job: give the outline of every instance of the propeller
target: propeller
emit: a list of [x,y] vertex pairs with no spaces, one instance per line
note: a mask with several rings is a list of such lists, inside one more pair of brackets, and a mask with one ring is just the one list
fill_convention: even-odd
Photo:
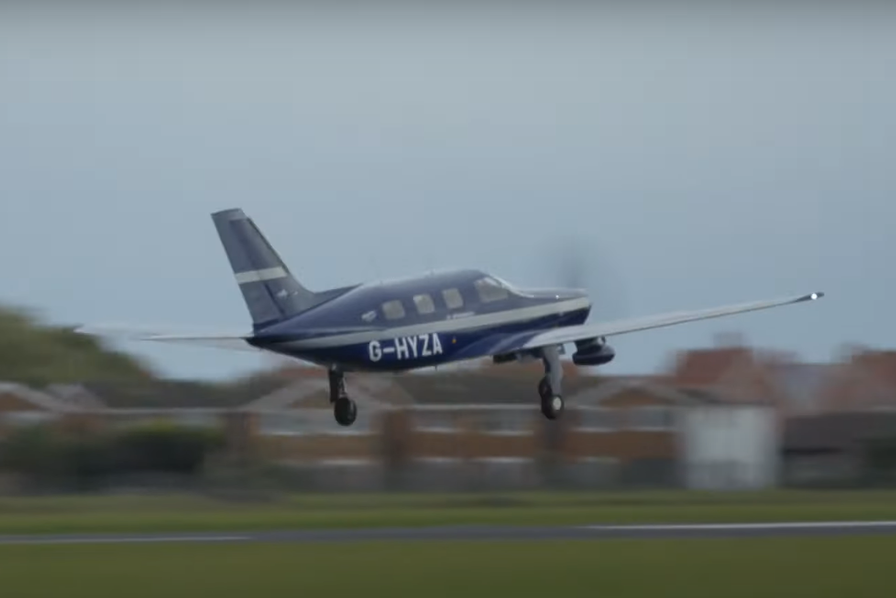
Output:
[[555,244],[548,257],[548,279],[552,285],[565,288],[578,288],[586,290],[593,303],[591,319],[599,321],[622,318],[627,315],[624,281],[620,271],[614,267],[610,252],[601,248],[598,241],[577,236],[563,238],[562,242]]

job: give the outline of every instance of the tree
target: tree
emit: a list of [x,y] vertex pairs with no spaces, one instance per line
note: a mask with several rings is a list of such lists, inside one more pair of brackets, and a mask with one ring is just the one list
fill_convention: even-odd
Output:
[[38,386],[56,383],[72,383],[90,380],[134,381],[154,379],[154,375],[149,369],[135,359],[122,353],[104,349],[95,338],[75,333],[69,329],[40,324],[34,316],[21,309],[0,308],[0,380]]

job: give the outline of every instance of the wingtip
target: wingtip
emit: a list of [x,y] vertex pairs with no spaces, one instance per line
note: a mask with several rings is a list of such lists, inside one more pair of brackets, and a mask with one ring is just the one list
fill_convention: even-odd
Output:
[[812,301],[820,299],[824,297],[825,293],[820,291],[818,292],[814,292],[806,296],[806,299]]

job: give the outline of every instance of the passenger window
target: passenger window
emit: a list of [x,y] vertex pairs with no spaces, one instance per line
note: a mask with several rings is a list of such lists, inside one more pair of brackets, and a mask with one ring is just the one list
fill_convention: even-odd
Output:
[[486,303],[506,299],[509,295],[508,290],[498,282],[490,278],[484,278],[476,281],[474,285],[482,302]]
[[453,288],[451,289],[447,289],[442,291],[443,298],[448,309],[456,309],[462,307],[464,303],[463,298],[458,289]]
[[405,310],[400,300],[393,300],[387,302],[382,305],[383,312],[386,318],[390,320],[399,319],[405,316]]
[[422,294],[412,297],[419,314],[426,314],[433,313],[435,309],[434,303],[429,294]]

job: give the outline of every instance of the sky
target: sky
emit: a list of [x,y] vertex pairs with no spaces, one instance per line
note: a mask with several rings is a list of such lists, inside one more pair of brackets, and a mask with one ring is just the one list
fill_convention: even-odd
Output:
[[[560,3],[541,9],[483,4],[474,9],[366,5],[352,10],[258,6],[253,9],[99,8],[74,12],[0,7],[0,302],[28,307],[52,324],[117,323],[205,330],[248,329],[250,321],[208,214],[240,206],[253,218],[303,284],[314,290],[436,268],[480,267],[521,286],[556,285],[573,262],[582,267],[594,300],[593,321],[825,291],[821,302],[613,338],[618,355],[607,372],[638,373],[662,369],[675,349],[712,345],[719,333],[737,332],[753,345],[796,352],[805,360],[835,360],[845,345],[896,346],[892,301],[896,288],[891,264],[896,252],[896,10],[883,6],[700,9],[683,6],[621,9]],[[166,376],[212,378],[236,376],[274,362],[253,354],[149,344],[116,345],[141,357]]]

